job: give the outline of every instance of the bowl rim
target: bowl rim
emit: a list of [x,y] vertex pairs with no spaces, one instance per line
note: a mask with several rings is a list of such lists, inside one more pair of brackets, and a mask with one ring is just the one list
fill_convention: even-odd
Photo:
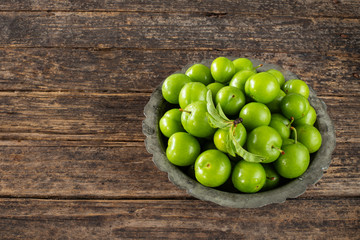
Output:
[[[217,189],[206,187],[202,185],[182,172],[179,168],[168,161],[165,151],[161,145],[161,135],[158,124],[161,117],[158,113],[162,110],[160,106],[164,106],[165,100],[162,96],[162,81],[151,95],[149,100],[144,109],[145,118],[142,124],[143,133],[146,137],[145,141],[145,145],[148,152],[153,155],[152,160],[159,170],[167,173],[170,181],[180,188],[186,190],[188,194],[198,199],[212,202],[225,207],[238,208],[256,208],[275,203],[281,203],[285,201],[289,198],[296,198],[305,192],[308,186],[312,185],[319,181],[323,175],[324,171],[330,166],[332,153],[336,145],[336,139],[334,126],[332,121],[327,112],[327,107],[323,100],[317,97],[316,93],[309,85],[309,101],[312,107],[316,110],[318,127],[322,137],[322,145],[315,155],[305,173],[301,176],[277,188],[270,190],[251,194],[243,193],[235,193],[225,192]],[[299,79],[297,75],[274,64],[270,64],[256,59],[247,58],[251,60],[254,66],[263,65],[259,70],[259,72],[275,69],[282,72],[286,81],[293,79]],[[185,73],[188,68],[193,65],[199,63],[209,67],[214,59],[205,59],[199,62],[190,63],[186,65],[180,70],[173,73]],[[232,61],[239,57],[226,57]]]

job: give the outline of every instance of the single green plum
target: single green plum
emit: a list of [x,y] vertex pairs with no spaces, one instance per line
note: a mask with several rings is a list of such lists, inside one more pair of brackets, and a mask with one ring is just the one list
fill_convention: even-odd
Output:
[[185,84],[191,82],[191,80],[188,76],[184,74],[176,73],[177,74],[173,74],[166,78],[162,85],[162,94],[165,100],[172,104],[178,104],[179,102],[179,94],[181,90]]
[[303,81],[298,79],[291,79],[293,80],[286,81],[283,87],[283,89],[286,94],[291,93],[297,93],[302,95],[307,99],[309,96],[309,88],[307,84]]
[[240,160],[235,166],[232,175],[232,181],[236,189],[237,189],[242,192],[247,193],[254,193],[260,191],[264,185],[266,181],[266,173],[262,165],[259,163],[248,162],[244,160]]
[[245,93],[250,97],[256,101],[258,102],[265,103],[263,104],[269,103],[275,99],[278,95],[280,90],[280,86],[277,80],[272,74],[264,72],[261,72],[256,74],[249,77],[245,84]]
[[318,129],[311,125],[304,124],[306,125],[301,125],[296,127],[297,134],[297,138],[298,142],[299,142],[306,146],[310,153],[314,153],[314,152],[318,151],[321,146],[322,142],[322,138],[321,134]]
[[245,96],[241,90],[235,87],[231,86],[225,86],[218,91],[216,95],[216,101],[215,99],[216,105],[220,104],[223,111],[226,115],[235,115],[239,114],[240,110],[245,104]]
[[246,58],[238,58],[234,60],[233,59],[233,63],[235,67],[235,71],[236,73],[243,70],[248,70],[253,72],[256,73],[256,69],[254,68],[252,63],[251,60],[250,60]]
[[269,125],[269,124],[271,120],[271,113],[267,106],[264,104],[256,102],[250,102],[243,107],[240,112],[239,117],[243,120],[242,123],[245,126],[246,130],[250,131],[256,127]]
[[262,164],[266,174],[266,181],[262,189],[260,190],[264,191],[269,190],[276,188],[279,185],[281,176],[277,173],[272,164]]
[[315,109],[311,106],[310,105],[309,110],[305,116],[298,119],[294,121],[294,126],[304,125],[305,124],[312,125],[316,122],[317,116]]
[[294,120],[296,120],[305,116],[309,110],[310,106],[309,102],[308,101],[303,95],[296,93],[288,93],[282,100],[280,104],[281,112],[282,110],[283,115],[289,119],[294,118]]
[[231,62],[228,58],[222,57],[217,57],[212,63],[210,68],[212,76],[214,80],[221,83],[225,83],[229,82],[235,73],[235,67],[232,61]]
[[[223,152],[227,153],[227,145],[229,130],[227,129],[218,129],[215,133],[213,137],[213,140],[215,145],[217,149]],[[245,144],[247,136],[247,133],[245,127],[240,123],[238,124],[237,124],[234,131],[234,135],[235,139],[239,144],[241,146],[243,146]]]
[[281,71],[274,69],[269,69],[269,70],[265,72],[272,74],[277,80],[279,83],[281,89],[285,83],[285,78],[281,72]]
[[280,149],[282,145],[282,139],[280,135],[276,130],[271,127],[267,126],[260,126],[251,131],[248,135],[246,145],[249,152],[263,156],[268,159],[262,163],[269,163],[275,161],[283,151]]
[[159,122],[159,127],[164,136],[168,137],[168,138],[173,134],[177,132],[185,132],[185,131],[181,123],[181,116],[182,112],[177,109],[170,109],[163,115]]
[[200,145],[196,138],[187,133],[183,132],[177,132],[170,137],[168,141],[168,146],[166,150],[166,155],[169,161],[173,164],[177,166],[189,166],[194,163],[200,153]]
[[198,181],[203,185],[209,187],[217,187],[225,183],[229,177],[231,173],[231,164],[229,158],[225,154],[218,150],[207,150],[199,155],[196,160],[194,169],[195,171],[195,176]]
[[185,107],[191,103],[198,101],[206,101],[206,95],[208,90],[204,84],[199,82],[191,82],[184,85],[179,94],[179,104],[182,109],[187,108]]
[[308,149],[301,143],[297,142],[297,143],[285,145],[283,147],[284,154],[279,157],[274,163],[274,166],[276,170],[282,177],[291,179],[296,178],[302,175],[307,169],[309,165],[310,161],[310,155]]
[[190,68],[189,67],[185,73],[188,77],[190,77],[193,82],[200,82],[204,84],[205,85],[207,85],[213,82],[215,82],[214,81],[212,77],[210,69],[206,66],[202,64],[194,64]]

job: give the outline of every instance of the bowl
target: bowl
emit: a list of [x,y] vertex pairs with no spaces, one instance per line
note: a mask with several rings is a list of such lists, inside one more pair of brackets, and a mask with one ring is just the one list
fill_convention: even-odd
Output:
[[[304,193],[309,185],[314,184],[321,179],[325,170],[330,166],[332,153],[335,148],[336,138],[333,124],[327,112],[327,106],[316,94],[314,90],[309,86],[310,93],[309,97],[309,101],[317,113],[317,121],[315,124],[322,136],[322,145],[318,151],[311,155],[311,162],[306,172],[301,176],[295,179],[290,180],[281,186],[271,190],[249,194],[228,192],[214,188],[205,187],[184,173],[182,169],[170,163],[166,156],[166,139],[159,130],[159,120],[166,111],[175,106],[168,103],[162,96],[161,83],[154,91],[144,109],[145,119],[142,126],[144,135],[146,136],[145,145],[148,152],[153,155],[152,159],[158,169],[167,173],[170,181],[180,188],[186,190],[188,194],[198,199],[212,202],[225,207],[238,208],[256,208],[275,203],[281,203],[290,198],[295,198]],[[265,63],[255,59],[250,59],[254,66],[263,65],[258,71],[266,71],[270,69],[275,69],[282,72],[286,80],[295,79],[300,79],[294,73],[283,69],[277,65]],[[206,66],[210,67],[213,59],[208,59],[198,62]],[[191,63],[175,73],[185,73],[187,69],[195,63]],[[237,57],[227,57],[232,61]]]

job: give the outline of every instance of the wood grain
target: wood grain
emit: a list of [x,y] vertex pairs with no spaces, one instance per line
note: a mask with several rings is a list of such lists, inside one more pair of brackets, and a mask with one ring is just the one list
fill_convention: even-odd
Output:
[[[73,91],[109,93],[140,92],[152,92],[167,76],[188,64],[198,62],[204,59],[214,59],[220,56],[228,56],[249,57],[280,65],[285,69],[293,72],[315,89],[318,94],[324,96],[356,96],[360,91],[360,82],[359,78],[360,72],[360,59],[353,56],[320,55],[316,52],[310,53],[290,53],[252,52],[247,51],[243,52],[238,50],[220,51],[139,50],[111,49],[104,51],[99,51],[92,49],[74,49],[18,48],[14,49],[2,48],[0,52],[0,91]],[[287,51],[292,51],[290,44]]]
[[359,55],[359,49],[355,46],[359,40],[360,32],[359,25],[360,19],[338,19],[328,18],[310,19],[286,16],[252,16],[229,14],[222,18],[211,18],[199,13],[179,13],[113,12],[0,12],[0,29],[2,33],[0,39],[0,47],[71,47],[84,48],[88,47],[109,48],[152,49],[174,49],[237,50],[237,49],[256,52],[270,51],[277,52],[284,52],[291,46],[291,52],[314,52],[323,53],[328,52],[339,55],[348,54],[354,54]]
[[153,12],[201,12],[210,17],[222,17],[229,13],[233,13],[241,15],[290,15],[303,16],[326,17],[359,17],[359,2],[355,0],[339,1],[329,1],[325,0],[309,1],[293,1],[289,0],[275,1],[266,0],[238,1],[225,0],[220,3],[216,1],[203,1],[199,0],[191,1],[180,0],[174,1],[163,1],[157,0],[149,2],[145,2],[140,0],[124,0],[88,1],[76,0],[66,1],[26,0],[2,0],[0,3],[0,9],[10,11],[36,11],[40,10],[55,11],[126,11]]
[[338,200],[327,199],[321,200],[290,200],[282,204],[271,205],[258,209],[237,209],[223,208],[216,205],[200,201],[173,200],[169,201],[139,200],[112,201],[50,200],[24,199],[5,199],[0,199],[0,233],[3,239],[25,238],[38,239],[66,239],[70,236],[79,239],[140,239],[144,238],[149,239],[159,238],[174,239],[184,238],[189,239],[297,239],[357,239],[359,231],[359,208],[360,200],[351,198]]
[[[63,142],[53,142],[52,147],[49,142],[36,146],[13,146],[6,146],[0,147],[2,153],[0,157],[0,197],[11,196],[15,197],[54,198],[127,199],[152,198],[171,199],[191,196],[174,185],[167,179],[167,174],[159,171],[151,160],[151,156],[144,148],[143,143],[129,142],[118,143],[114,146],[106,146],[110,144],[98,143],[91,145],[81,142],[72,142],[70,146],[58,146]],[[336,150],[333,154],[331,166],[325,173],[322,179],[314,186],[310,186],[307,191],[301,198],[326,197],[357,197],[360,191],[360,178],[359,167],[356,159],[360,152],[359,144],[338,143]]]

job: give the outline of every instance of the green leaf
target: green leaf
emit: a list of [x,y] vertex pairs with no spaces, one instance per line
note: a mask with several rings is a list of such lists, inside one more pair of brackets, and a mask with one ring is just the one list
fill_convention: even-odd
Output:
[[263,162],[267,160],[267,158],[263,156],[251,153],[242,148],[241,146],[236,140],[234,134],[235,136],[235,131],[236,125],[233,129],[233,127],[229,128],[231,129],[231,133],[230,131],[229,134],[231,137],[232,143],[235,147],[235,152],[240,156],[246,161],[251,162],[257,162],[255,163]]
[[[221,128],[227,127],[232,125],[232,121],[227,118],[226,119],[222,117],[216,109],[213,102],[211,90],[208,90],[206,99],[208,115],[209,124],[216,127]],[[223,113],[221,109],[220,111]]]
[[213,128],[225,128],[229,126],[229,123],[224,122],[222,121],[218,121],[213,118],[209,113],[206,113],[208,120],[209,125]]
[[216,108],[220,116],[224,119],[228,121],[232,121],[231,120],[227,118],[227,117],[223,111],[221,106],[220,103],[216,106],[218,107]]
[[232,131],[233,127],[231,127],[233,126],[229,127],[228,135],[226,143],[226,149],[229,154],[234,157],[236,156],[236,151],[235,147],[233,143],[232,136],[233,132]]

